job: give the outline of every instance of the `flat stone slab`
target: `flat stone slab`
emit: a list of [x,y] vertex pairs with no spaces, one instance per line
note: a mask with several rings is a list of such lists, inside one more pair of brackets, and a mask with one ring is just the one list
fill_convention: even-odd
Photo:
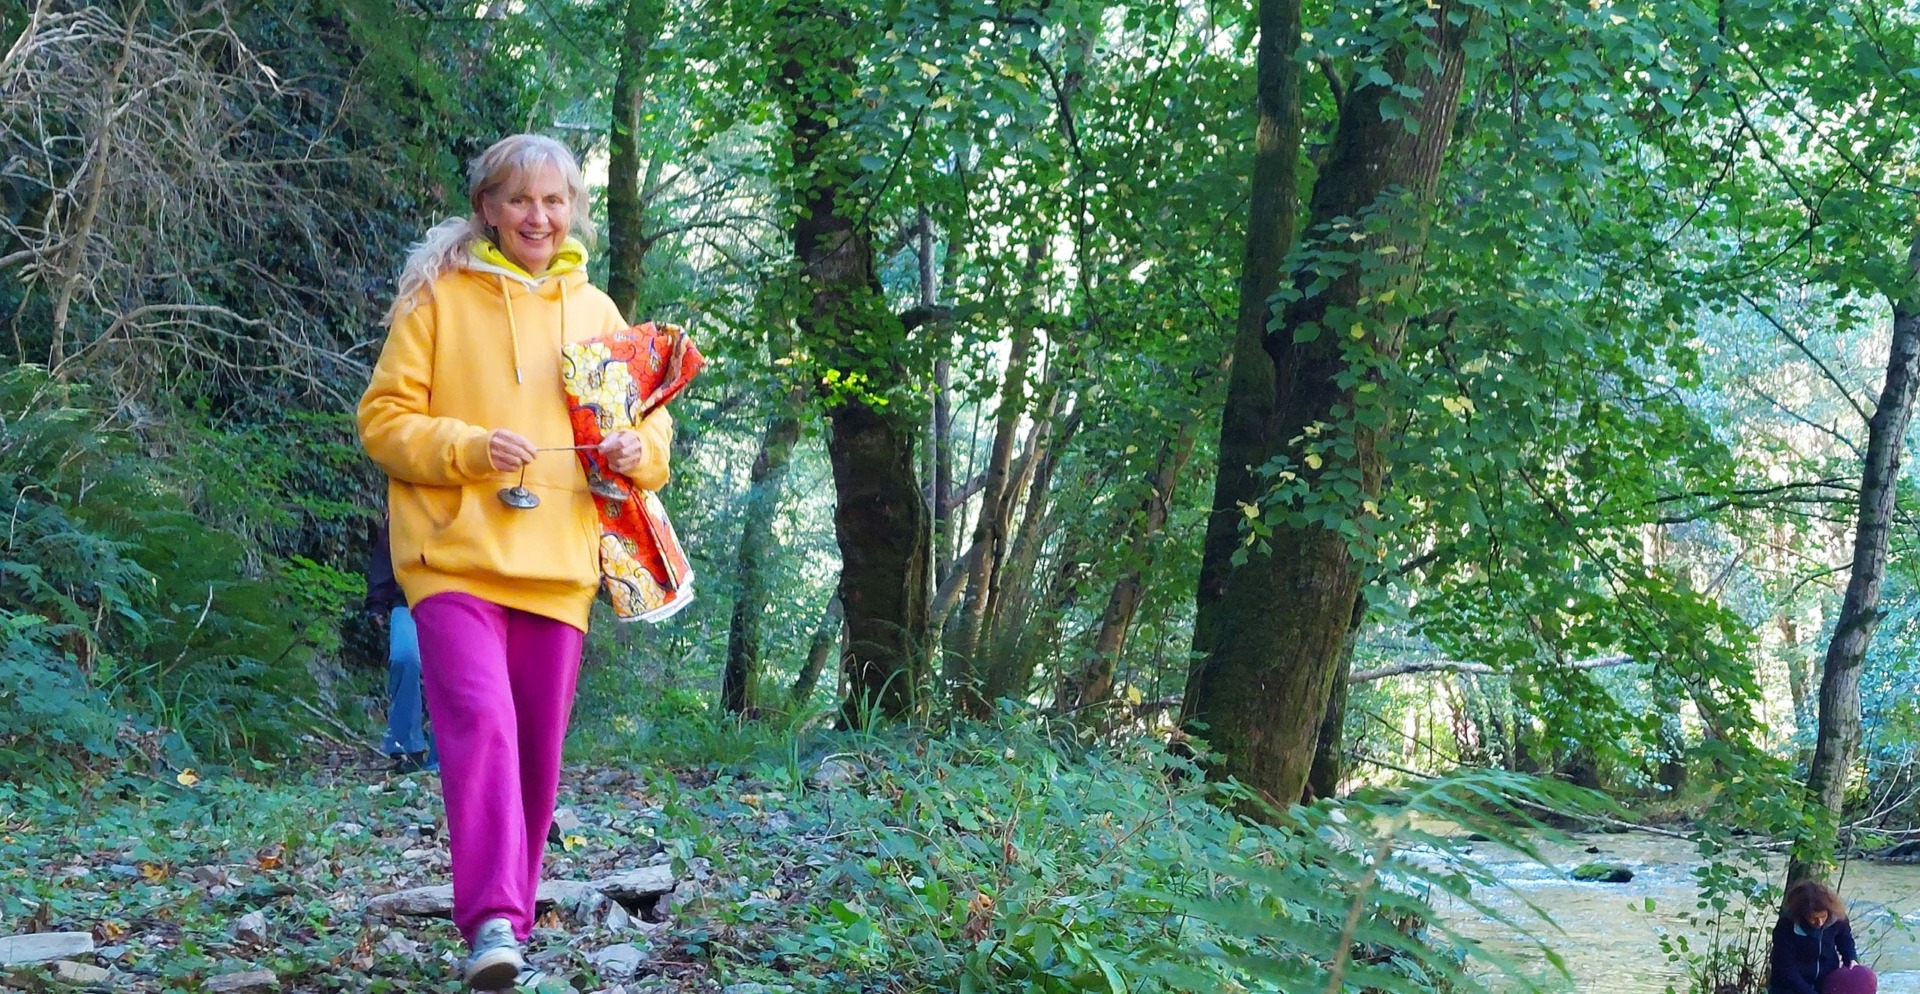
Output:
[[93,936],[87,932],[48,932],[0,936],[0,965],[13,965],[37,963],[63,959],[91,953],[95,947]]
[[[623,904],[639,904],[672,893],[677,883],[669,866],[650,866],[621,872],[589,882],[571,881],[546,881],[541,884],[536,895],[536,906],[573,905],[595,894],[601,894]],[[449,916],[452,908],[452,886],[448,884],[410,889],[374,897],[368,904],[367,912],[376,915],[414,916]]]
[[242,994],[242,992],[265,992],[281,990],[276,974],[269,970],[257,970],[213,977],[205,981],[201,989],[212,994]]
[[93,965],[80,963],[68,960],[60,960],[53,963],[51,967],[51,973],[54,979],[64,983],[76,985],[97,985],[107,983],[113,976],[109,970]]

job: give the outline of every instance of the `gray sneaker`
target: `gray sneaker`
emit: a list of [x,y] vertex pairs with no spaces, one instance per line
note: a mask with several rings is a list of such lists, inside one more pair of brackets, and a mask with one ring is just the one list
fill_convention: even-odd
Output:
[[516,977],[527,967],[509,921],[503,918],[493,918],[482,924],[476,934],[463,968],[464,981],[471,989],[485,991],[505,990],[514,986]]

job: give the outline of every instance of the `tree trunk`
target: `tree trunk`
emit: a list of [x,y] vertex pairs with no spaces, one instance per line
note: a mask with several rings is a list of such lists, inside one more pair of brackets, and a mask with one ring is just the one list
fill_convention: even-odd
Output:
[[648,94],[651,52],[664,20],[663,0],[628,0],[624,18],[620,58],[613,91],[607,199],[607,221],[609,248],[608,293],[623,316],[630,321],[642,320],[639,295],[645,257],[653,244],[645,232],[645,208],[641,188],[642,157],[641,142],[642,109]]
[[1813,757],[1812,738],[1803,738],[1807,732],[1814,730],[1815,720],[1813,674],[1814,669],[1801,643],[1797,626],[1789,615],[1783,612],[1776,618],[1781,634],[1796,737],[1808,744],[1796,750],[1797,765],[1810,768]]
[[1063,702],[1075,710],[1084,710],[1108,701],[1114,688],[1114,669],[1124,649],[1133,619],[1147,589],[1146,576],[1160,532],[1170,514],[1174,488],[1194,448],[1199,429],[1198,420],[1184,422],[1177,436],[1162,450],[1156,470],[1145,483],[1137,520],[1123,560],[1125,564],[1110,593],[1089,653],[1071,684],[1070,701]]
[[[934,509],[934,576],[946,576],[954,555],[954,539],[952,525],[952,505],[954,492],[952,446],[951,334],[944,325],[935,330],[937,337],[934,371],[933,423],[933,487],[931,503]],[[937,301],[931,219],[923,208],[919,215],[918,254],[921,305],[931,308]]]
[[835,529],[843,563],[839,591],[848,631],[842,661],[847,687],[840,720],[850,727],[866,727],[876,718],[905,718],[918,710],[926,667],[931,549],[930,515],[917,481],[915,449],[921,423],[898,389],[912,380],[898,358],[905,351],[906,327],[886,309],[869,236],[854,220],[863,213],[852,192],[863,179],[858,150],[837,128],[840,121],[854,119],[853,110],[814,102],[817,95],[835,93],[854,74],[856,38],[842,28],[840,18],[812,3],[780,10],[782,60],[775,87],[789,114],[793,198],[797,207],[792,224],[793,246],[811,297],[798,322],[819,367],[841,374],[834,384],[822,383],[831,430],[828,448],[836,489]]
[[1056,520],[1050,498],[1053,474],[1081,421],[1078,409],[1067,415],[1056,431],[1054,418],[1059,397],[1057,390],[1049,393],[1040,420],[1029,434],[1028,449],[1015,487],[1027,494],[1021,522],[1004,561],[988,614],[994,654],[987,672],[988,699],[1024,698],[1031,688],[1039,660],[1054,647],[1039,644],[1029,638],[1034,630],[1030,625],[1037,568],[1041,550]]
[[840,601],[837,595],[830,598],[809,648],[804,664],[791,689],[791,706],[797,712],[811,699],[827,661],[843,641],[844,620]]
[[965,566],[967,578],[953,638],[946,654],[946,676],[956,712],[982,718],[989,712],[979,651],[997,573],[1007,551],[1009,511],[1017,495],[1012,479],[1013,455],[1019,422],[1026,406],[1027,374],[1035,333],[1024,320],[1015,325],[1008,362],[1002,380],[993,441],[989,455],[986,479]]
[[1849,584],[1825,659],[1820,688],[1817,741],[1806,788],[1823,811],[1817,836],[1799,840],[1789,867],[1788,883],[1825,876],[1842,811],[1848,776],[1858,753],[1861,735],[1860,674],[1880,614],[1880,598],[1905,437],[1915,399],[1916,364],[1920,362],[1920,300],[1916,300],[1916,278],[1920,278],[1920,237],[1915,238],[1908,258],[1909,280],[1894,303],[1893,333],[1883,389],[1869,427]]
[[1317,733],[1315,750],[1302,800],[1309,804],[1315,799],[1336,797],[1345,771],[1344,740],[1344,723],[1351,686],[1349,679],[1353,658],[1366,616],[1366,597],[1357,597],[1350,622],[1343,640],[1333,682]]
[[75,222],[63,235],[69,245],[55,276],[57,282],[51,324],[51,342],[47,363],[54,375],[60,376],[66,355],[66,331],[72,301],[87,273],[86,253],[106,190],[108,169],[113,161],[114,124],[118,115],[111,110],[120,101],[119,84],[133,55],[134,40],[145,11],[145,0],[136,0],[126,20],[120,55],[110,71],[101,104],[95,132],[89,137],[87,188]]
[[1682,717],[1687,697],[1677,689],[1662,695],[1660,703],[1661,717],[1657,738],[1662,754],[1656,774],[1657,781],[1670,792],[1680,792],[1686,785],[1688,769],[1685,731]]
[[723,675],[722,702],[728,713],[746,713],[755,707],[754,695],[761,662],[762,622],[769,596],[768,566],[775,547],[773,529],[787,468],[802,425],[798,415],[803,399],[794,392],[770,416],[751,472],[736,561],[736,590]]
[[[1359,260],[1337,271],[1311,266],[1297,275],[1299,294],[1269,330],[1270,303],[1290,237],[1299,136],[1298,65],[1292,50],[1301,28],[1297,3],[1262,0],[1258,96],[1260,108],[1252,207],[1228,397],[1221,421],[1218,474],[1198,588],[1194,648],[1182,720],[1208,739],[1221,760],[1213,775],[1235,777],[1280,806],[1301,796],[1363,572],[1350,544],[1366,527],[1366,506],[1383,485],[1382,436],[1390,419],[1376,381],[1348,353],[1359,350],[1363,361],[1395,361],[1406,323],[1378,303],[1386,289],[1406,298],[1415,290],[1425,225],[1458,105],[1465,67],[1463,43],[1474,12],[1459,26],[1448,22],[1462,4],[1447,0],[1431,10],[1435,25],[1418,55],[1396,45],[1374,68],[1420,91],[1418,100],[1395,104],[1393,120],[1382,115],[1387,86],[1353,86],[1345,98],[1327,164],[1319,174],[1309,211],[1310,237]],[[1260,470],[1276,457],[1291,460],[1319,503],[1308,510],[1324,520],[1275,523],[1265,543],[1242,550],[1241,524],[1272,483]],[[1292,440],[1343,423],[1323,454],[1304,455]],[[1383,214],[1390,222],[1381,234],[1362,234],[1347,219]],[[1391,264],[1397,272],[1363,289],[1362,267]]]

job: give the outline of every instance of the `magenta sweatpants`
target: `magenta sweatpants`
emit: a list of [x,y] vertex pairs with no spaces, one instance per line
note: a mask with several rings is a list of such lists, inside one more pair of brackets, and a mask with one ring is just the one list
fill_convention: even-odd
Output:
[[530,934],[546,841],[558,788],[561,754],[579,669],[584,633],[562,621],[499,606],[464,593],[443,593],[426,598],[411,609],[418,629],[423,681],[440,753],[442,791],[447,815],[453,878],[453,922],[470,942],[481,924],[495,917],[508,919],[521,942]]

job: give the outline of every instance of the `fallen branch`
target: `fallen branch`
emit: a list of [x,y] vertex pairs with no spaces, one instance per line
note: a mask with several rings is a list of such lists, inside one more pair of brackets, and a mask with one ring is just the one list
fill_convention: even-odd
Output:
[[340,744],[358,744],[385,759],[385,754],[366,740],[361,734],[348,726],[335,716],[327,714],[302,698],[294,697],[293,701],[330,726],[346,735],[348,739]]
[[[1443,660],[1425,660],[1394,664],[1374,669],[1354,671],[1348,677],[1349,684],[1363,683],[1405,674],[1440,671],[1485,674],[1506,672],[1486,664]],[[1633,657],[1623,654],[1582,659],[1567,664],[1563,669],[1584,670],[1620,666],[1637,662]]]

